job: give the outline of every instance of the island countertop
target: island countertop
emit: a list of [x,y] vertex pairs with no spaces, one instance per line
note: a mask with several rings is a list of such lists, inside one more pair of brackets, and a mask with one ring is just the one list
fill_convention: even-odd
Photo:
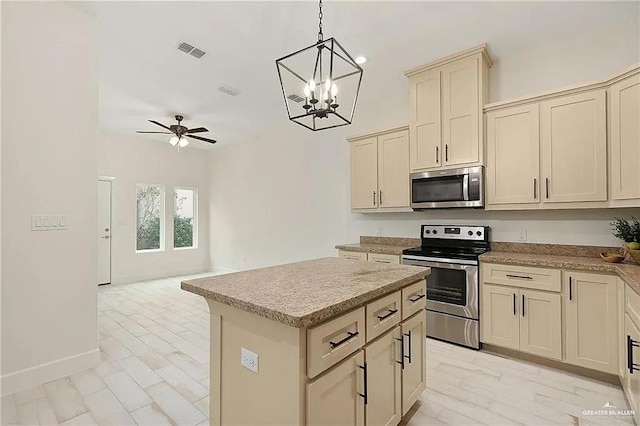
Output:
[[430,272],[429,268],[404,265],[393,265],[351,260],[339,258],[323,258],[312,260],[197,279],[183,281],[181,285],[182,289],[233,307],[259,315],[295,328],[307,328],[367,303],[377,298],[425,278]]

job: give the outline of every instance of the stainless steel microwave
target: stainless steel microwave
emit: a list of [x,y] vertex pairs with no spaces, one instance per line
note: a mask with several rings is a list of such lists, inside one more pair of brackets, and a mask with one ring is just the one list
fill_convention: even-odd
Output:
[[411,207],[416,210],[439,208],[484,208],[484,166],[473,167],[415,173],[411,174]]

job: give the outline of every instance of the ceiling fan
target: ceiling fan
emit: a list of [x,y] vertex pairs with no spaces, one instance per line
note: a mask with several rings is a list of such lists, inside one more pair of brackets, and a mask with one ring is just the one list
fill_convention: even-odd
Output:
[[184,117],[180,115],[176,115],[175,118],[179,123],[168,126],[162,124],[154,120],[148,120],[148,121],[161,127],[169,131],[137,131],[137,133],[150,134],[174,134],[168,142],[173,146],[177,146],[180,148],[186,147],[189,143],[187,138],[191,138],[214,144],[218,141],[206,138],[192,135],[194,133],[208,132],[208,128],[200,127],[190,129],[180,124]]

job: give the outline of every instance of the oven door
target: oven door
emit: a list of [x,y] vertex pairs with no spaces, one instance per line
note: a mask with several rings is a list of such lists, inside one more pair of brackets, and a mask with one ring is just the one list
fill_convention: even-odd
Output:
[[[403,257],[403,264],[430,267],[432,272],[427,278],[427,310],[445,313],[466,318],[479,319],[478,270],[477,262],[467,261],[457,261],[453,259],[441,260],[420,260]],[[474,264],[455,263],[453,262],[466,262]]]

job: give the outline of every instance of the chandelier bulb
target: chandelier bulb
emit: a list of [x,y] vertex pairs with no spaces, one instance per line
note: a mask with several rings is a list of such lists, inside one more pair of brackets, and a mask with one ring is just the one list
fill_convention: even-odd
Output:
[[311,79],[308,84],[309,86],[310,91],[315,91],[316,87],[316,83],[315,83],[314,79]]
[[310,89],[309,84],[306,84],[304,88],[304,92],[306,97],[308,98],[310,95],[311,90]]
[[325,83],[325,88],[328,92],[331,87],[332,87],[332,83],[330,78],[327,78],[326,82]]
[[331,93],[332,97],[334,97],[336,96],[338,91],[337,87],[335,83],[333,83],[331,87]]

